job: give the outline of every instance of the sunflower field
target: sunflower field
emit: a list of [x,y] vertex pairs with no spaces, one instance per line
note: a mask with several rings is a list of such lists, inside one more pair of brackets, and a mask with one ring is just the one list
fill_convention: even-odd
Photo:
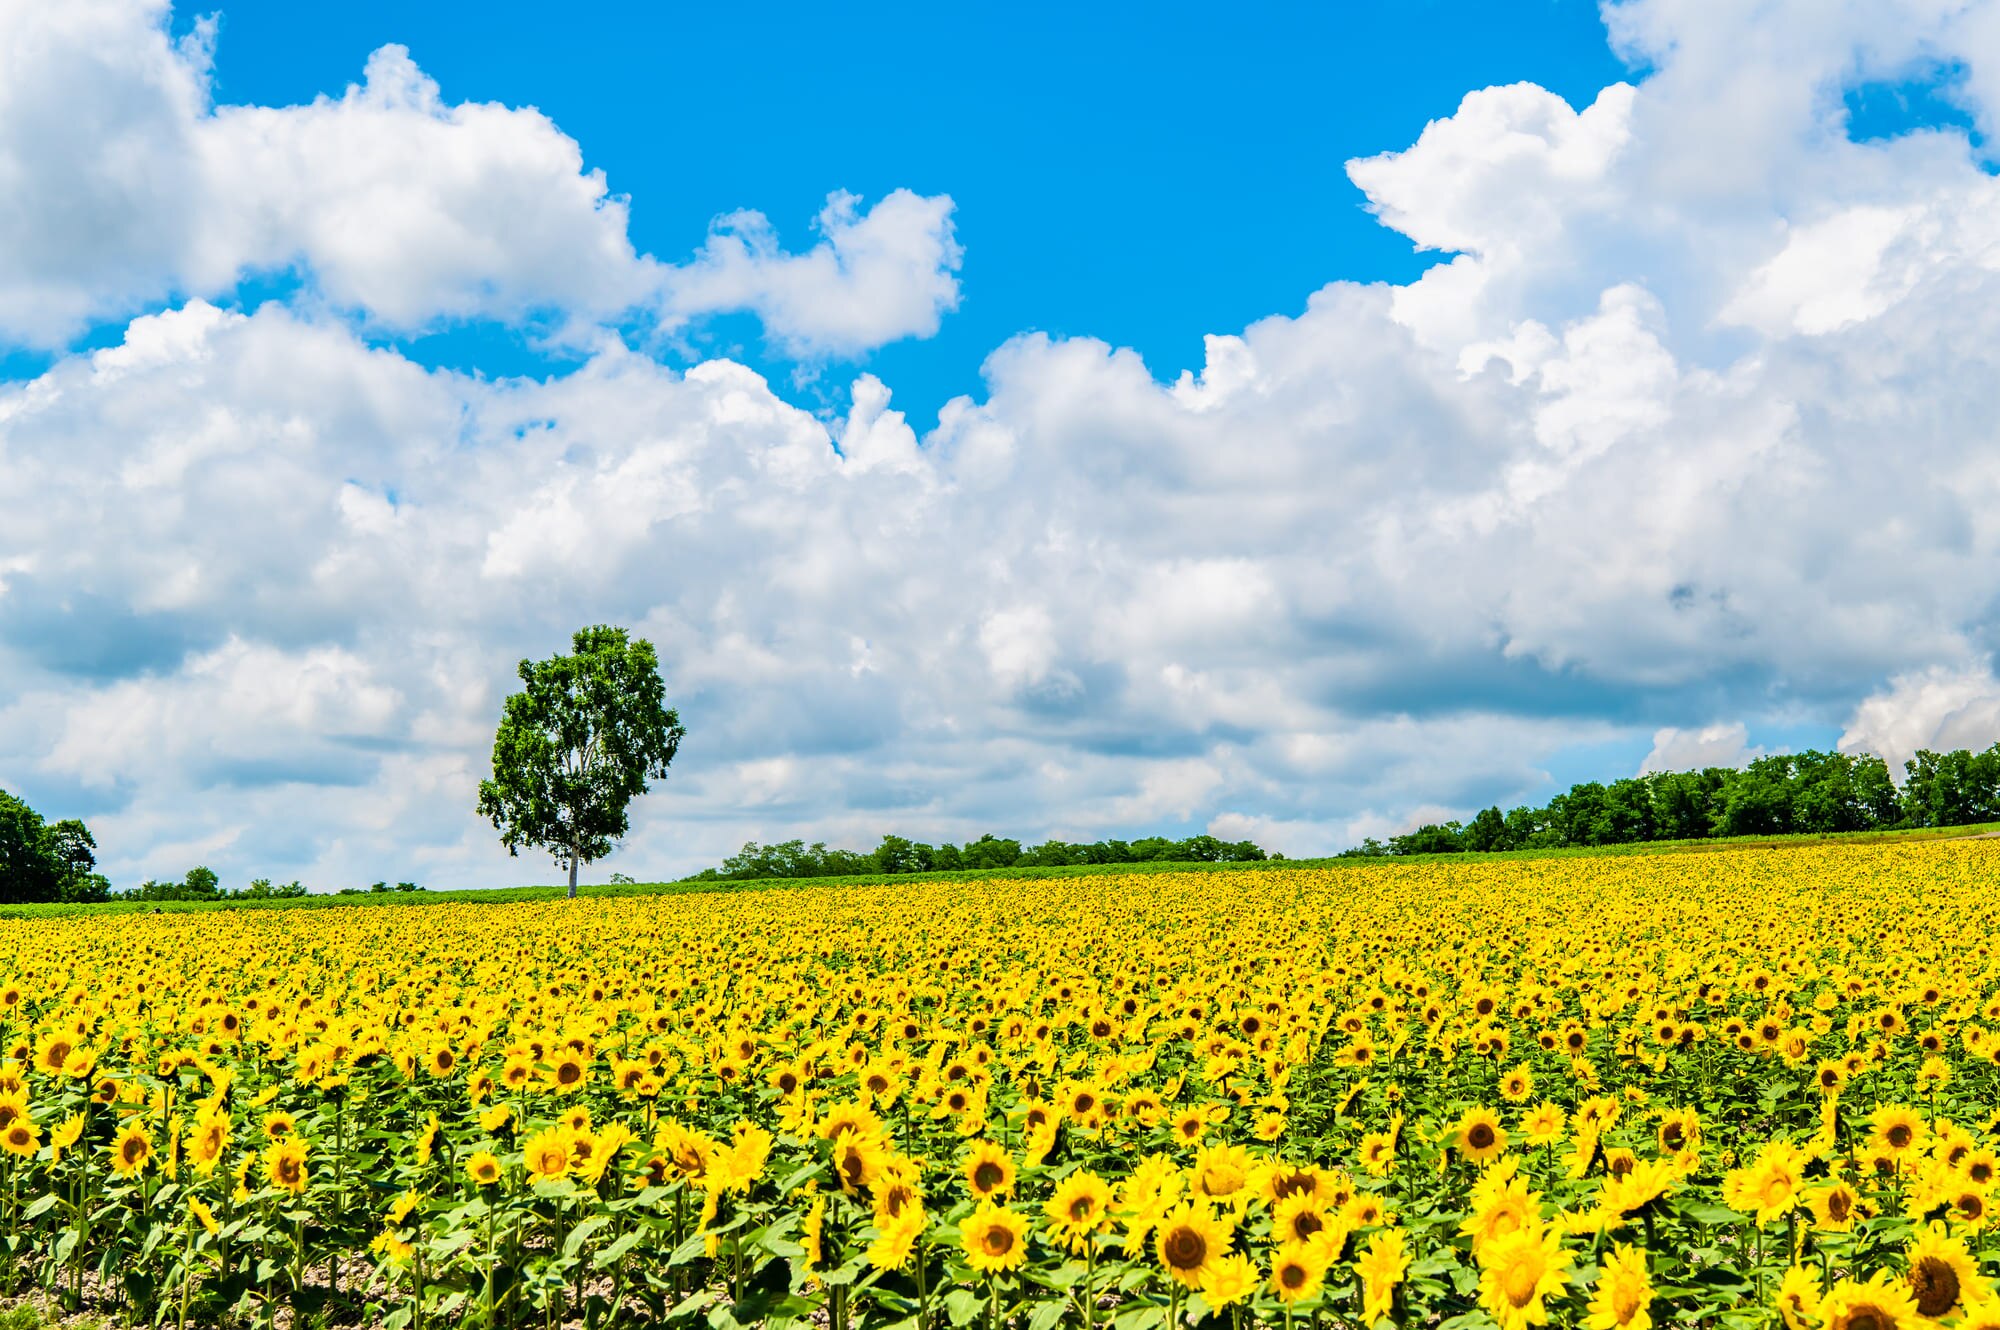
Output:
[[657,1324],[1136,1329],[1173,1324],[1467,1327],[2000,1327],[1992,1221],[2000,1126],[2000,842],[928,882],[530,903],[92,916],[0,923],[0,1291],[159,1325],[607,1326]]

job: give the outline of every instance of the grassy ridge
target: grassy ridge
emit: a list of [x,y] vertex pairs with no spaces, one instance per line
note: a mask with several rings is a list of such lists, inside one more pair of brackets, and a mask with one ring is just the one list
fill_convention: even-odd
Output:
[[[587,898],[718,893],[849,885],[881,885],[935,881],[998,879],[1025,880],[1138,873],[1226,871],[1247,872],[1336,867],[1364,869],[1375,865],[1446,861],[1481,861],[1610,857],[1667,853],[1701,853],[1832,844],[1941,841],[2000,832],[2000,822],[1955,827],[1845,833],[1829,833],[1645,842],[1607,846],[1529,849],[1487,853],[1296,859],[1223,863],[1162,862],[985,869],[827,877],[580,885],[579,896]],[[567,888],[559,885],[528,886],[411,893],[322,894],[298,898],[237,901],[115,901],[92,904],[0,904],[0,919],[46,919],[92,914],[198,913],[232,909],[270,910],[514,903],[563,899]]]

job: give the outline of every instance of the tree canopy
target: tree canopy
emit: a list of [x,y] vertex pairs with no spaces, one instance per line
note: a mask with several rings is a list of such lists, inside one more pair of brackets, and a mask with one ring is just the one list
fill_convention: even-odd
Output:
[[1266,859],[1266,852],[1251,841],[1225,842],[1213,836],[1199,835],[1180,840],[1152,836],[1129,842],[1115,839],[1079,844],[1055,840],[1024,848],[1019,840],[987,834],[975,841],[934,845],[890,834],[871,852],[846,850],[792,840],[766,846],[751,842],[717,868],[705,869],[691,880],[735,880],[889,874],[987,868],[1042,867],[1149,862],[1246,862]]
[[524,688],[506,698],[493,749],[493,777],[480,783],[477,810],[492,821],[511,855],[526,846],[542,847],[569,871],[569,895],[575,897],[579,864],[603,858],[629,829],[628,806],[655,779],[663,779],[685,732],[676,711],[668,707],[653,645],[615,626],[593,626],[574,633],[571,653],[538,662],[522,660],[517,669]]
[[0,903],[24,903],[103,900],[108,895],[109,882],[94,871],[96,842],[84,822],[68,818],[50,824],[20,798],[0,789]]
[[2000,743],[1982,752],[1918,753],[1905,764],[1905,780],[1899,792],[1883,759],[1872,755],[1811,751],[1762,757],[1739,769],[1713,767],[1696,771],[1662,772],[1604,783],[1580,782],[1540,807],[1486,808],[1468,821],[1427,824],[1385,843],[1370,839],[1347,856],[1501,851],[1727,837],[1958,826],[2000,819]]

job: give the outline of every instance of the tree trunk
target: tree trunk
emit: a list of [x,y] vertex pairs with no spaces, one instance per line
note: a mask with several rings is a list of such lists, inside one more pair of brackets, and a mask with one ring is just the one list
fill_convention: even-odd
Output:
[[569,877],[567,898],[574,899],[577,895],[578,885],[579,847],[572,842],[569,860]]

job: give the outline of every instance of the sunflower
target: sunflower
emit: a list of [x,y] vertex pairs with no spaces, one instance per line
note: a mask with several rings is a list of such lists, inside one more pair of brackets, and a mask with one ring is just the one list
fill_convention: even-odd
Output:
[[477,1186],[490,1186],[499,1182],[502,1175],[502,1167],[499,1160],[491,1151],[479,1150],[472,1154],[465,1166],[465,1171],[469,1179]]
[[112,1171],[119,1177],[131,1177],[141,1172],[154,1154],[154,1148],[150,1137],[142,1123],[136,1118],[128,1121],[115,1137],[110,1149]]
[[887,1161],[887,1149],[878,1139],[858,1136],[850,1133],[837,1138],[833,1144],[832,1159],[835,1175],[845,1193],[852,1195],[872,1185]]
[[1866,1217],[1868,1209],[1857,1191],[1844,1181],[1837,1181],[1832,1184],[1811,1189],[1806,1196],[1807,1203],[1813,1215],[1815,1228],[1827,1232],[1846,1232],[1851,1230],[1857,1219]]
[[1481,1257],[1480,1303],[1505,1330],[1520,1330],[1527,1326],[1545,1324],[1548,1318],[1546,1299],[1566,1286],[1572,1257],[1562,1246],[1560,1230],[1535,1224],[1493,1242]]
[[1723,1181],[1723,1200],[1730,1208],[1753,1215],[1760,1226],[1781,1217],[1792,1208],[1798,1197],[1806,1156],[1796,1147],[1784,1141],[1767,1142],[1751,1165],[1729,1171]]
[[878,1235],[867,1247],[863,1257],[872,1268],[879,1270],[900,1270],[907,1265],[927,1221],[924,1211],[918,1206],[884,1223],[878,1222]]
[[1273,1255],[1270,1284],[1271,1293],[1283,1304],[1288,1306],[1311,1297],[1321,1289],[1328,1264],[1322,1250],[1301,1242],[1289,1242],[1280,1246]]
[[1363,1137],[1357,1152],[1357,1161],[1363,1170],[1375,1177],[1384,1176],[1396,1160],[1396,1138],[1393,1132],[1372,1132]]
[[815,1133],[822,1139],[832,1141],[848,1135],[879,1139],[886,1131],[883,1119],[868,1105],[857,1101],[830,1106],[819,1119]]
[[190,1197],[189,1204],[190,1214],[210,1237],[220,1234],[221,1228],[210,1207],[199,1198]]
[[439,1137],[441,1125],[437,1114],[433,1112],[428,1115],[426,1120],[415,1135],[413,1143],[415,1162],[420,1166],[428,1165],[433,1157]]
[[1246,1256],[1231,1252],[1211,1263],[1199,1286],[1204,1299],[1211,1308],[1219,1309],[1228,1307],[1251,1295],[1261,1281],[1258,1269]]
[[20,1117],[0,1130],[0,1147],[10,1154],[22,1157],[32,1157],[39,1149],[41,1129],[26,1117]]
[[1078,1170],[1059,1182],[1044,1207],[1044,1215],[1049,1220],[1051,1237],[1072,1250],[1081,1250],[1093,1234],[1101,1232],[1107,1227],[1112,1196],[1110,1186],[1099,1176],[1086,1170]]
[[558,1093],[572,1093],[584,1087],[589,1079],[590,1063],[579,1050],[564,1048],[555,1051],[549,1059],[543,1079],[544,1087]]
[[530,1183],[553,1181],[566,1176],[570,1169],[572,1156],[569,1132],[560,1126],[553,1126],[532,1134],[523,1144],[523,1161]]
[[1566,1125],[1566,1115],[1561,1106],[1542,1101],[1522,1116],[1520,1126],[1529,1145],[1538,1147],[1551,1145],[1563,1138]]
[[1522,1063],[1502,1074],[1499,1083],[1499,1093],[1504,1100],[1513,1103],[1524,1102],[1533,1091],[1534,1079],[1531,1069],[1526,1063]]
[[1884,1269],[1866,1283],[1843,1278],[1824,1296],[1819,1311],[1819,1323],[1826,1330],[1912,1330],[1919,1324],[1917,1306],[1904,1285]]
[[1450,1130],[1452,1145],[1470,1162],[1483,1163],[1496,1158],[1507,1150],[1509,1139],[1496,1114],[1487,1108],[1475,1106],[1466,1110],[1459,1120]]
[[1870,1116],[1870,1145],[1899,1159],[1922,1147],[1927,1131],[1922,1117],[1909,1107],[1893,1104],[1886,1104],[1877,1108]]
[[1376,1227],[1389,1223],[1392,1216],[1386,1204],[1380,1196],[1368,1193],[1356,1193],[1340,1211],[1340,1222],[1349,1229]]
[[231,1123],[227,1113],[215,1110],[206,1110],[197,1117],[187,1143],[188,1158],[198,1174],[204,1177],[212,1174],[228,1145],[231,1133]]
[[1280,1199],[1274,1208],[1272,1222],[1272,1241],[1279,1244],[1304,1244],[1333,1225],[1326,1201],[1317,1195],[1296,1193]]
[[263,1132],[268,1140],[275,1141],[294,1134],[296,1130],[296,1120],[293,1114],[283,1111],[275,1111],[265,1116],[263,1123]]
[[1699,1117],[1695,1110],[1684,1107],[1663,1112],[1656,1133],[1656,1140],[1661,1153],[1669,1155],[1701,1148],[1702,1134]]
[[1475,1257],[1480,1257],[1490,1245],[1540,1222],[1540,1193],[1530,1191],[1524,1178],[1503,1179],[1497,1186],[1482,1186],[1475,1191],[1472,1209],[1458,1230],[1471,1239]]
[[1906,1249],[1907,1274],[1904,1281],[1920,1315],[1935,1321],[1964,1306],[1967,1296],[1982,1289],[1975,1262],[1962,1240],[1947,1235],[1942,1225],[1933,1223],[1920,1231]]
[[1058,1090],[1055,1101],[1067,1119],[1086,1129],[1101,1126],[1106,1119],[1107,1111],[1104,1095],[1098,1087],[1084,1082],[1067,1082]]
[[1776,1295],[1776,1303],[1786,1330],[1817,1330],[1821,1301],[1820,1279],[1817,1272],[1794,1264],[1787,1269]]
[[84,1115],[80,1110],[72,1113],[53,1129],[50,1136],[51,1163],[59,1163],[64,1151],[73,1147],[82,1136],[86,1123]]
[[892,1158],[884,1167],[880,1175],[871,1186],[871,1209],[879,1227],[897,1220],[911,1209],[921,1208],[923,1196],[918,1170],[907,1161]]
[[972,1214],[958,1224],[958,1236],[969,1266],[988,1276],[1019,1268],[1028,1256],[1026,1240],[1028,1221],[1026,1216],[988,1200],[982,1200]]
[[1584,1323],[1586,1330],[1650,1330],[1652,1323],[1650,1312],[1654,1291],[1647,1271],[1645,1253],[1620,1243],[1603,1265]]
[[1178,1110],[1171,1120],[1169,1132],[1174,1139],[1184,1145],[1192,1145],[1199,1141],[1207,1129],[1208,1123],[1205,1111],[1198,1107],[1191,1107]]
[[1410,1261],[1404,1234],[1399,1228],[1377,1233],[1355,1262],[1355,1271],[1362,1284],[1363,1300],[1362,1322],[1370,1326],[1390,1314],[1396,1290],[1408,1272]]
[[65,1036],[51,1035],[43,1040],[36,1051],[35,1064],[46,1076],[60,1076],[75,1046],[75,1041]]
[[299,1195],[306,1190],[308,1179],[306,1145],[293,1134],[283,1138],[268,1146],[264,1154],[265,1177],[268,1185]]
[[1174,1282],[1188,1288],[1198,1288],[1213,1262],[1228,1250],[1232,1239],[1231,1226],[1205,1204],[1187,1202],[1160,1218],[1155,1237],[1155,1254],[1162,1268]]
[[1004,1148],[990,1141],[983,1140],[976,1143],[966,1156],[962,1170],[974,1197],[981,1200],[1006,1196],[1013,1190],[1016,1173],[1015,1166]]
[[1249,1185],[1251,1161],[1247,1147],[1218,1144],[1203,1147],[1198,1153],[1190,1172],[1195,1193],[1216,1201],[1229,1200],[1244,1192]]

